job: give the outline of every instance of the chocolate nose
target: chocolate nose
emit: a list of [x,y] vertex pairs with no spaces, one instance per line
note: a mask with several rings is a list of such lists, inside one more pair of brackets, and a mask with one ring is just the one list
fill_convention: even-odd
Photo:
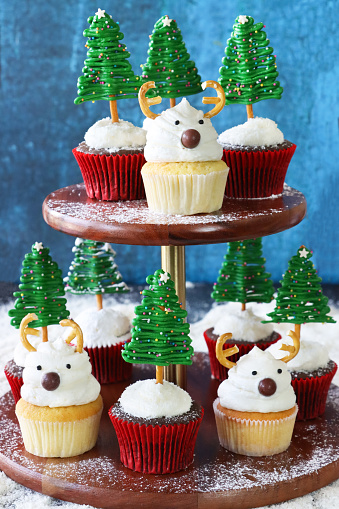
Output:
[[264,396],[271,396],[275,393],[277,388],[276,383],[273,379],[269,378],[265,378],[259,382],[258,389],[260,394]]
[[41,384],[44,389],[48,391],[53,391],[57,389],[59,387],[60,383],[60,377],[58,373],[52,372],[48,372],[43,375],[41,379]]
[[193,129],[188,129],[182,133],[181,142],[184,147],[191,149],[195,148],[199,143],[200,141],[200,134],[197,130]]

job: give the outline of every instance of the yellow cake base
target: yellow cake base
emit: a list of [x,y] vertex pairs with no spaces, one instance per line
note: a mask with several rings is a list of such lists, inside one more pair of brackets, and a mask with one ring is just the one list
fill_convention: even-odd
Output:
[[159,163],[149,162],[144,165],[141,172],[145,188],[148,206],[151,211],[169,214],[190,215],[200,213],[207,213],[219,210],[222,205],[228,172],[229,170],[224,161],[208,161],[201,162]]
[[256,412],[240,412],[221,407],[219,397],[213,403],[219,441],[222,446],[231,451],[239,454],[251,456],[268,456],[285,451],[290,445],[297,413],[297,406],[285,411],[279,412],[262,413]]
[[28,403],[21,398],[16,405],[16,414],[19,421],[21,431],[25,448],[29,453],[43,457],[67,457],[79,455],[93,448],[96,442],[99,430],[100,419],[102,414],[103,404],[100,394],[95,401],[84,405],[52,408],[46,407],[41,407]]

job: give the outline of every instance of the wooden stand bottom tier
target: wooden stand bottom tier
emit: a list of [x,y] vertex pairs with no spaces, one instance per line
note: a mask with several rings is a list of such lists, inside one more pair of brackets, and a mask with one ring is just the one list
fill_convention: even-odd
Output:
[[164,475],[144,475],[129,470],[120,464],[118,444],[114,430],[108,416],[108,410],[128,384],[138,379],[155,377],[155,368],[151,366],[135,366],[132,380],[128,383],[122,383],[103,386],[102,393],[105,403],[97,445],[86,454],[68,459],[49,459],[36,457],[26,452],[23,446],[20,430],[14,411],[14,401],[10,392],[0,398],[0,468],[15,481],[41,493],[72,502],[92,505],[101,508],[150,508],[155,503],[164,508],[234,509],[258,507],[291,499],[309,493],[330,483],[339,477],[339,387],[331,386],[325,414],[321,417],[310,421],[296,423],[291,445],[286,452],[271,457],[251,458],[230,453],[219,445],[212,407],[219,382],[211,379],[208,354],[197,353],[194,358],[193,366],[188,368],[188,393],[204,406],[205,413],[197,438],[194,462],[189,468],[176,474]]

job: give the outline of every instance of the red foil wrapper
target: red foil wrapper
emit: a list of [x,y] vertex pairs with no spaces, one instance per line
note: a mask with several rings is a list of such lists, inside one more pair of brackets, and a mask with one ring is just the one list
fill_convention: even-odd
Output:
[[[211,329],[207,329],[203,334],[207,345],[210,361],[211,373],[212,377],[218,380],[222,381],[228,378],[228,370],[225,366],[221,365],[216,357],[216,341],[210,337],[208,333]],[[223,349],[226,349],[237,345],[239,352],[227,358],[232,362],[237,362],[240,357],[248,353],[255,345],[262,350],[267,349],[271,345],[277,342],[282,337],[279,333],[274,340],[264,341],[258,343],[244,344],[235,342],[228,342],[224,344]]]
[[7,369],[7,364],[4,369],[4,372],[7,379],[9,383],[15,402],[16,403],[18,402],[21,397],[21,388],[23,384],[23,380],[21,376],[16,376],[8,370]]
[[145,192],[141,174],[141,169],[145,162],[146,162],[143,153],[130,154],[124,155],[99,155],[80,152],[76,148],[72,151],[79,165],[85,185],[86,191],[89,198],[108,201],[132,200],[136,200],[145,198]]
[[316,418],[325,412],[326,402],[329,389],[331,382],[337,370],[337,366],[336,364],[332,371],[321,376],[317,377],[309,377],[305,379],[297,378],[292,378],[292,386],[296,395],[296,402],[299,408],[296,420],[298,421]]
[[226,185],[225,195],[229,197],[242,198],[252,198],[265,197],[282,194],[285,178],[290,161],[296,149],[296,145],[294,143],[292,146],[277,150],[245,151],[224,149],[222,158],[230,169]]
[[124,361],[121,354],[122,348],[126,341],[123,341],[117,344],[105,347],[98,347],[90,348],[85,346],[84,349],[89,355],[92,368],[92,374],[97,379],[100,384],[114,383],[126,380],[131,377],[133,365],[130,363]]
[[198,431],[204,412],[203,408],[201,408],[201,414],[199,418],[186,423],[159,425],[154,426],[150,425],[135,423],[118,418],[111,413],[112,407],[109,412],[109,415],[117,435],[120,451],[120,459],[124,466],[132,470],[139,472],[153,474],[164,474],[173,473],[187,468],[193,461],[195,443]]

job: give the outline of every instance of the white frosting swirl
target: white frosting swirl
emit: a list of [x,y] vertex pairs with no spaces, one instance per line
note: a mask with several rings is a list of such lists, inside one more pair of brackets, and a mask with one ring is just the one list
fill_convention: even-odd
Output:
[[[26,357],[23,373],[23,380],[24,384],[21,389],[21,395],[24,400],[34,405],[41,406],[55,407],[86,404],[96,400],[100,392],[100,385],[91,373],[92,368],[89,359],[88,354],[84,351],[81,353],[76,352],[74,346],[66,344],[60,337],[53,342],[50,341],[39,344],[36,352],[30,352]],[[41,383],[42,377],[48,373],[57,373],[60,378],[60,385],[54,390],[48,390],[44,389]],[[42,369],[37,369],[38,365]]]
[[262,319],[253,313],[252,309],[245,309],[247,310],[228,313],[223,314],[217,321],[214,326],[214,334],[220,335],[226,332],[232,332],[232,340],[242,340],[250,342],[256,342],[267,337],[273,332],[274,328],[271,323],[265,324],[262,323]]
[[112,308],[104,308],[102,309],[88,309],[83,311],[76,317],[75,321],[80,327],[83,333],[84,346],[92,348],[110,346],[125,341],[131,337],[130,331],[131,327],[129,318],[122,313]]
[[[221,160],[222,154],[222,148],[217,141],[217,133],[212,124],[211,120],[204,117],[203,112],[192,107],[184,97],[179,104],[172,108],[163,111],[161,115],[145,125],[147,129],[146,144],[144,151],[146,161],[153,162],[175,162],[214,161]],[[189,129],[193,129],[199,132],[200,136],[200,143],[194,148],[187,148],[181,143],[182,134]]]
[[[25,364],[25,360],[29,352],[23,345],[21,341],[19,341],[15,348],[14,353],[14,362],[19,366],[23,368]],[[41,336],[27,335],[27,338],[31,345],[35,348],[36,348],[38,344],[42,341],[40,337]]]
[[[296,398],[291,383],[291,376],[285,363],[274,358],[269,352],[260,350],[258,347],[254,346],[252,350],[247,354],[241,357],[235,366],[230,369],[228,373],[228,378],[221,383],[218,389],[218,394],[221,406],[238,411],[251,412],[259,412],[263,413],[284,411],[292,408],[295,404]],[[270,396],[262,395],[259,391],[259,383],[266,378],[272,379],[276,385],[276,392]],[[281,370],[280,374],[277,370]]]
[[[326,366],[330,360],[328,352],[325,346],[317,342],[309,341],[303,339],[300,343],[300,349],[298,353],[287,365],[289,371],[313,371]],[[275,358],[279,359],[285,356],[286,352],[280,350],[282,343],[288,344],[292,342],[289,340],[279,340],[276,344],[272,345],[267,349]]]
[[93,149],[106,149],[110,152],[114,152],[121,149],[138,149],[144,147],[146,140],[146,132],[145,130],[135,126],[130,122],[119,119],[117,123],[112,123],[111,119],[108,117],[98,121],[92,126],[87,131],[84,138],[87,145]]
[[192,400],[188,393],[181,388],[170,382],[164,380],[163,384],[158,383],[153,379],[136,382],[125,389],[120,397],[119,401],[123,410],[127,413],[134,416],[144,418],[170,417],[183,414],[191,409]]
[[248,121],[243,124],[234,127],[221,133],[217,141],[222,145],[226,144],[234,146],[271,146],[283,143],[284,139],[284,135],[278,128],[275,122],[267,118],[256,117],[248,119]]

